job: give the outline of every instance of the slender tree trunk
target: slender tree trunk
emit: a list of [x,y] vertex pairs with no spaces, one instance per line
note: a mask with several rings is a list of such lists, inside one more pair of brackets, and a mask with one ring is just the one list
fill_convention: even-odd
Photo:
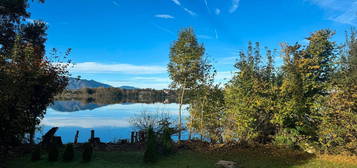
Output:
[[185,85],[183,85],[182,88],[180,100],[179,111],[179,121],[178,125],[179,131],[178,140],[181,141],[181,137],[182,123],[181,115],[182,113],[182,108],[184,97],[185,89]]

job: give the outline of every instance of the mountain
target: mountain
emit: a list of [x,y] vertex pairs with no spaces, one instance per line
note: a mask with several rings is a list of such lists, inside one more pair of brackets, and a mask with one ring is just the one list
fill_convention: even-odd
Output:
[[75,78],[70,78],[68,84],[67,88],[65,89],[71,90],[75,90],[83,88],[96,88],[101,87],[108,88],[112,87],[112,86],[102,83],[92,80],[79,79]]
[[133,90],[138,89],[138,88],[131,86],[120,86],[119,88],[127,90]]

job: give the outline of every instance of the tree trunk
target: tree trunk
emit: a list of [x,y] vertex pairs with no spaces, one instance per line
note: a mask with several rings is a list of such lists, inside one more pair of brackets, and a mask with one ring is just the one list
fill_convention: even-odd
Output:
[[179,110],[179,121],[178,126],[179,130],[178,141],[181,141],[181,137],[182,123],[181,116],[182,112],[182,108],[184,97],[185,89],[185,85],[183,85],[181,93],[180,101]]

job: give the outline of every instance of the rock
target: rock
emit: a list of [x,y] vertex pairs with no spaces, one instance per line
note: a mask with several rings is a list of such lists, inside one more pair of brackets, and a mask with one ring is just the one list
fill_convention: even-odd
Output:
[[217,168],[237,168],[237,163],[232,161],[229,161],[221,160],[217,162],[216,165]]

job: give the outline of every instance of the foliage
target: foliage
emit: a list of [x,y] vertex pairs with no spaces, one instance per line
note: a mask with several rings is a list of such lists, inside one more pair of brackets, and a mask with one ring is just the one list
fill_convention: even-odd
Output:
[[331,93],[326,98],[326,103],[322,112],[322,120],[319,126],[319,140],[322,150],[331,153],[339,153],[348,152],[353,154],[357,154],[357,74],[357,42],[356,31],[352,30],[350,36],[349,36],[345,45],[346,49],[339,61],[339,65],[330,86]]
[[155,132],[162,133],[164,128],[164,127],[168,127],[171,129],[172,129],[172,133],[176,133],[178,130],[177,128],[170,128],[169,125],[172,125],[174,121],[175,120],[172,120],[168,112],[158,110],[154,112],[150,112],[145,110],[143,110],[137,115],[130,119],[130,124],[138,130],[146,130],[150,128],[151,127],[153,128]]
[[[0,109],[1,113],[0,118],[0,149],[6,149],[0,153],[7,154],[6,148],[16,145],[26,140],[26,135],[29,135],[29,142],[33,143],[34,133],[36,128],[44,114],[47,107],[53,100],[53,97],[64,89],[67,83],[68,70],[67,72],[68,63],[63,63],[56,50],[53,50],[49,58],[45,56],[45,51],[46,33],[47,27],[46,23],[39,21],[34,21],[33,23],[21,22],[31,16],[26,10],[28,4],[28,0],[20,0],[12,1],[10,0],[0,1],[1,10],[0,11],[0,71]],[[65,60],[70,51],[65,53]],[[53,61],[59,63],[54,65]]]
[[58,160],[59,153],[58,146],[57,144],[51,143],[49,144],[48,145],[48,161],[53,162]]
[[90,162],[92,160],[93,150],[92,144],[88,143],[84,143],[86,144],[83,144],[83,149],[82,158],[83,162]]
[[[333,35],[333,32],[329,30],[322,30],[315,32],[308,38],[309,44],[305,47],[297,44],[293,46],[284,46],[284,61],[283,70],[284,76],[281,88],[279,111],[274,116],[273,122],[278,125],[278,130],[279,132],[287,130],[295,134],[288,136],[293,136],[300,142],[295,142],[302,146],[305,142],[311,143],[315,142],[318,137],[317,128],[320,123],[321,110],[324,105],[324,96],[328,95],[328,84],[331,80],[331,74],[333,71],[334,67],[332,63],[335,58],[335,44],[329,40]],[[293,129],[296,131],[291,131]]]
[[69,143],[71,144],[67,144],[63,154],[63,160],[68,162],[73,160],[74,156],[74,153],[73,144]]
[[[203,45],[199,44],[194,33],[193,29],[189,28],[182,30],[179,34],[178,40],[174,42],[174,43],[170,49],[170,61],[168,65],[168,69],[169,75],[172,81],[171,86],[173,88],[177,88],[180,90],[179,95],[179,117],[178,126],[180,131],[182,127],[181,114],[182,107],[184,100],[186,90],[189,90],[196,86],[199,80],[201,80],[203,76],[203,61],[202,57],[205,51]],[[179,133],[179,141],[181,138],[181,131]]]
[[169,123],[165,122],[168,124],[164,124],[162,130],[161,141],[161,145],[163,149],[163,155],[166,156],[172,153],[173,152],[173,148],[174,146],[173,142],[171,138],[173,132],[171,128],[169,127]]
[[147,137],[146,148],[144,154],[144,162],[147,163],[152,163],[156,162],[158,158],[157,143],[157,138],[155,134],[154,129],[151,127],[150,126],[147,130]]
[[254,48],[251,42],[249,44],[247,53],[240,52],[240,60],[234,65],[238,70],[231,81],[226,85],[224,95],[226,109],[224,113],[226,120],[224,130],[224,135],[225,141],[231,141],[237,139],[249,142],[256,141],[267,141],[270,135],[274,133],[274,127],[270,121],[273,115],[276,111],[276,96],[278,84],[276,75],[274,71],[272,54],[270,50],[266,50],[267,63],[266,67],[261,65],[261,56],[259,43],[256,43]]

